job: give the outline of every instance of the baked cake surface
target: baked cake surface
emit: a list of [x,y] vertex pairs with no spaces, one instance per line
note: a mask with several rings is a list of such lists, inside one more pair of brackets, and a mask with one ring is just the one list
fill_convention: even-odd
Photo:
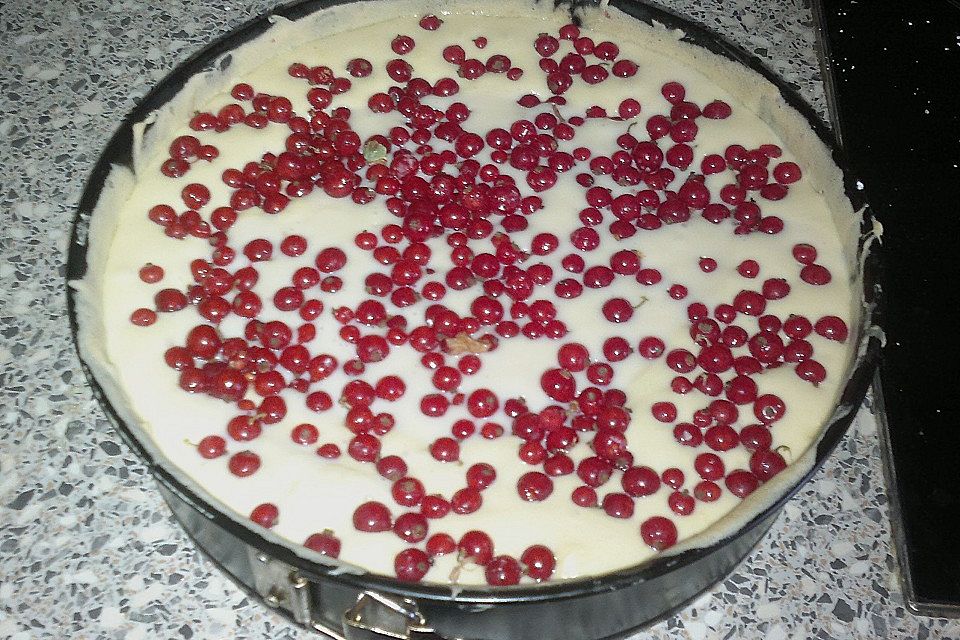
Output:
[[232,53],[227,70],[198,77],[139,130],[134,168],[115,168],[91,223],[90,270],[81,290],[81,347],[121,415],[202,494],[302,550],[400,579],[476,585],[576,578],[633,566],[666,549],[709,542],[740,524],[811,465],[811,448],[834,409],[851,362],[859,309],[856,281],[856,218],[840,191],[839,173],[812,132],[760,77],[617,13],[592,12],[574,29],[565,13],[519,3],[481,14],[481,4],[374,3],[336,7],[292,24],[281,20],[266,35]]

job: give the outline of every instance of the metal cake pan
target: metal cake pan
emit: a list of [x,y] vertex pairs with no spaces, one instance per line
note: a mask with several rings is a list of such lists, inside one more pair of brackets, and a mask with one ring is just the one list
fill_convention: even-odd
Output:
[[[83,367],[92,388],[116,431],[151,471],[166,502],[199,549],[244,590],[299,624],[336,639],[369,640],[386,638],[486,640],[564,638],[595,639],[623,637],[674,612],[728,575],[761,539],[788,500],[816,472],[846,432],[872,380],[880,353],[881,296],[877,253],[863,249],[864,312],[857,336],[862,346],[839,402],[852,410],[836,413],[816,446],[815,465],[773,503],[732,534],[714,544],[663,557],[609,574],[535,587],[465,588],[454,596],[448,587],[410,584],[380,575],[341,573],[311,561],[241,525],[188,487],[173,470],[154,457],[117,413],[85,362]],[[270,25],[266,14],[216,40],[177,67],[128,114],[106,146],[87,181],[78,208],[69,250],[66,281],[81,280],[87,271],[87,226],[112,165],[130,165],[134,125],[171,99],[194,74],[210,69],[223,54],[263,33]],[[856,211],[863,211],[862,238],[872,227],[869,211],[826,125],[795,91],[755,57],[699,25],[655,7],[628,0],[614,1],[610,4],[642,22],[683,31],[682,39],[754,70],[778,87],[786,102],[804,116],[821,140],[833,150],[834,160],[844,170],[846,193]],[[296,19],[324,8],[358,0],[307,0],[275,9],[270,14]],[[78,336],[77,293],[67,286],[68,307],[73,337]],[[572,11],[583,3],[554,1],[559,9]]]

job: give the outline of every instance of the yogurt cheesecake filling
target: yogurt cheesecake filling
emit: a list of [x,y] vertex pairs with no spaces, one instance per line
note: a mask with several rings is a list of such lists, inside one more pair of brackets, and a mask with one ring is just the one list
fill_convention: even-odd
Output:
[[[588,14],[579,33],[604,57],[617,44],[613,59],[583,53],[587,71],[570,73],[570,87],[549,70],[588,44],[569,37],[569,15],[522,3],[490,16],[462,3],[434,7],[435,23],[421,3],[391,2],[338,7],[295,23],[280,22],[262,38],[234,52],[229,68],[196,81],[155,118],[135,152],[135,171],[117,168],[90,225],[91,271],[83,283],[82,348],[117,405],[155,450],[241,521],[251,515],[299,551],[313,535],[313,550],[371,572],[437,583],[500,584],[593,576],[641,563],[661,552],[715,537],[748,517],[810,466],[809,452],[834,410],[856,349],[847,328],[858,326],[855,216],[839,192],[839,174],[811,132],[759,77],[613,12]],[[179,215],[192,209],[214,234],[218,208],[246,206],[223,177],[252,163],[273,172],[282,151],[307,148],[271,108],[313,120],[344,117],[359,141],[345,198],[316,172],[294,185],[309,194],[289,197],[275,214],[263,203],[238,212],[219,250],[205,237],[175,237],[147,213],[165,204]],[[169,366],[171,348],[183,347],[198,325],[217,338],[272,353],[269,366],[245,370],[244,399],[228,400],[183,390],[183,373]],[[462,191],[438,197],[460,174],[499,190],[501,210],[470,217]],[[437,90],[414,101],[432,108],[403,115],[397,59]],[[184,135],[214,147],[189,155],[185,174],[170,178],[171,143]],[[429,499],[406,496],[391,465],[398,457]],[[284,348],[303,342],[285,361],[331,355],[336,367],[285,368]],[[397,386],[402,381],[402,397],[367,400],[375,425],[351,396]],[[441,139],[442,125],[460,119],[459,129],[477,134],[480,145]],[[383,175],[403,183],[410,159],[418,159],[421,181],[389,194]],[[238,104],[247,121],[206,130],[228,104]],[[217,347],[190,365],[242,366]],[[449,184],[438,186],[429,164],[446,152]],[[350,84],[343,93],[315,91],[341,87],[314,70],[322,65]],[[436,218],[425,233],[409,220],[421,210]],[[371,111],[371,95],[387,94],[390,112]],[[223,439],[225,451],[200,455],[212,435]],[[238,82],[251,86],[260,99],[236,98]],[[337,138],[320,124],[300,138]],[[369,310],[387,315],[366,325],[357,316]],[[289,327],[290,339],[256,329]]]

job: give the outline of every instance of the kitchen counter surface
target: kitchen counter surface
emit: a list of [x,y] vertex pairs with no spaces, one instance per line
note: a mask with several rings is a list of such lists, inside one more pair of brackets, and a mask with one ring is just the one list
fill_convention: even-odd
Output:
[[[55,3],[6,0],[0,6],[0,396],[0,638],[108,638],[307,638],[307,634],[245,596],[200,556],[172,518],[145,469],[112,430],[86,384],[68,330],[64,291],[65,255],[71,223],[84,181],[106,140],[129,108],[180,61],[207,41],[276,5],[268,1],[181,0],[158,3],[105,0],[69,0]],[[636,635],[634,639],[960,638],[960,622],[914,616],[905,609],[892,553],[876,423],[867,399],[849,433],[821,471],[790,501],[768,535],[731,576],[676,615]],[[811,13],[801,0],[702,2],[679,0],[669,6],[734,39],[785,77],[823,114],[825,103],[816,60]]]

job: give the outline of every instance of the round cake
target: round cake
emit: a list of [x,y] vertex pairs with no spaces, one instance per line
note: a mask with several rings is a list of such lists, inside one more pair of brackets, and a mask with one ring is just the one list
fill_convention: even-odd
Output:
[[293,22],[283,20],[194,79],[165,107],[137,126],[132,166],[114,168],[89,226],[89,272],[79,284],[81,351],[120,415],[187,483],[248,525],[319,561],[411,581],[464,585],[533,583],[600,575],[720,538],[776,498],[810,468],[814,446],[833,412],[852,365],[861,313],[857,266],[858,220],[842,193],[839,171],[806,123],[761,76],[610,9],[586,11],[577,22],[551,4],[428,3],[403,1],[344,4]]

